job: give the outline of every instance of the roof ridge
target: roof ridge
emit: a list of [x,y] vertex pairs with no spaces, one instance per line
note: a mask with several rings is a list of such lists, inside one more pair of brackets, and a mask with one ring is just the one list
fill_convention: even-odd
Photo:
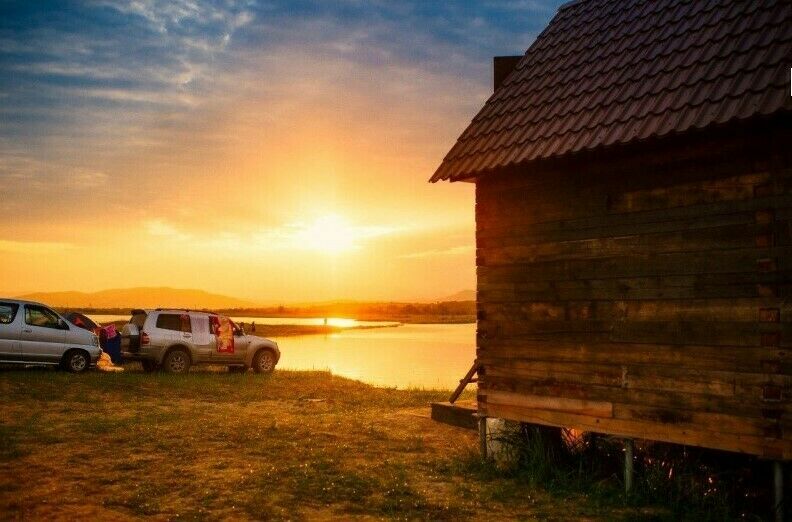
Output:
[[431,180],[472,178],[512,165],[520,165],[543,159],[641,141],[776,114],[784,121],[792,121],[792,100],[788,93],[788,73],[783,65],[792,48],[792,4],[787,0],[735,1],[715,0],[577,0],[565,4],[526,52],[520,67],[484,104],[450,150]]
[[[590,94],[595,92],[620,86],[636,81],[635,74],[632,75],[609,84],[605,87],[600,86],[578,89],[555,98],[538,102],[534,102],[511,109],[506,109],[484,116],[477,115],[482,120],[489,119],[502,115],[561,102],[581,94]],[[773,47],[773,43],[767,43],[752,50],[734,54],[730,53],[721,53],[710,56],[706,63],[710,66],[713,61],[731,63],[735,57],[743,56],[757,50],[766,50]],[[647,75],[642,75],[641,80],[647,81],[675,70],[681,72],[702,64],[702,61],[692,61],[689,65],[678,67],[668,67],[668,64]],[[608,75],[614,68],[610,68],[577,78],[576,81],[589,80],[598,76]],[[533,92],[540,92],[551,91],[558,92],[558,86],[563,82],[558,82],[542,86]],[[780,60],[776,60],[771,63],[764,62],[749,69],[735,72],[725,77],[731,77],[740,72],[746,72],[753,71],[760,67],[777,64]],[[505,103],[521,97],[524,93],[520,92],[512,95],[503,96],[494,101]],[[653,59],[644,59],[634,64],[642,64],[657,61],[657,56]],[[703,47],[699,45],[687,48],[683,51],[687,51]],[[699,80],[708,78],[710,74],[704,74]],[[690,81],[679,83],[679,86],[688,85]],[[659,55],[663,57],[668,56],[673,53]],[[782,62],[783,57],[779,57]],[[653,92],[662,92],[662,90]]]
[[[718,8],[716,7],[711,9],[705,9],[693,14],[687,14],[658,26],[640,28],[633,32],[620,35],[608,41],[611,43],[621,41],[647,33],[657,32],[686,20],[702,18],[701,14],[710,14]],[[586,45],[547,57],[538,58],[533,65],[538,65],[552,61],[557,62],[561,59],[573,55],[579,55],[583,52],[601,46],[596,42],[588,42]],[[661,38],[640,43],[624,49],[614,50],[609,54],[597,57],[600,59],[604,59],[612,55],[630,51],[659,42],[666,42],[679,36],[680,30],[678,29]],[[707,28],[719,27],[724,20],[710,22],[703,20],[696,28],[697,32]],[[570,65],[557,67],[550,70],[544,70],[542,74],[546,75],[558,70],[564,70],[573,68],[580,62],[576,62]],[[740,13],[725,19],[725,20],[731,22],[744,20],[745,13]],[[730,5],[726,0],[720,0],[720,5]],[[717,41],[728,37],[731,35],[723,34]],[[780,22],[774,25],[781,25]],[[532,49],[529,48],[526,54]]]
[[[622,123],[626,123],[630,121],[630,117],[623,117],[606,123],[607,125],[600,123],[562,131],[556,131],[550,134],[535,137],[516,142],[511,144],[468,152],[462,155],[448,158],[454,161],[460,161],[472,156],[497,150],[503,150],[527,143],[532,143],[569,134],[579,135],[585,132],[589,132],[599,128],[605,128],[611,125]],[[747,93],[752,92],[757,93],[766,91],[763,89],[756,89],[748,88],[736,94],[727,93],[717,99],[711,100],[703,100],[696,104],[683,104],[679,106],[662,110],[653,109],[646,112],[638,119],[634,122],[643,122],[650,116],[656,116],[680,113],[684,109],[699,109],[708,103],[713,104],[727,98],[736,99],[741,98]],[[786,81],[775,84],[773,86],[786,86]],[[724,123],[736,118],[732,117],[725,120]],[[665,134],[658,134],[661,136]]]
[[570,0],[558,6],[558,11],[561,12],[559,11],[565,10],[576,5],[586,2],[588,0]]
[[[624,104],[652,96],[656,96],[683,88],[689,88],[694,86],[699,82],[689,81],[684,81],[673,87],[667,86],[654,90],[649,90],[640,95],[632,94],[624,98],[618,98],[618,102]],[[527,123],[535,124],[550,121],[558,117],[557,113],[545,115],[538,119],[533,119],[521,124],[516,123],[500,129],[489,129],[479,134],[466,138],[459,137],[461,141],[472,140],[525,125]],[[568,96],[562,99],[553,100],[514,109],[514,110],[497,113],[488,119],[504,115],[522,112],[527,109],[550,106],[573,96]],[[780,62],[776,62],[770,65],[762,63],[750,69],[741,69],[729,75],[718,78],[725,81],[734,79],[741,73],[753,73],[761,69],[771,69]],[[564,116],[572,116],[606,107],[609,103],[599,102],[595,105],[584,107],[565,113]],[[583,92],[589,94],[601,89]],[[699,104],[690,104],[691,107]],[[697,64],[693,63],[689,68]],[[782,83],[786,84],[786,79]]]

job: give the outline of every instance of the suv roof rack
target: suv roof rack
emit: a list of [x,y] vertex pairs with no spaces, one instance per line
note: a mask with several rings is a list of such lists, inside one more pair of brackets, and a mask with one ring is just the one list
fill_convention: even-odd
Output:
[[157,308],[153,311],[171,311],[192,312],[205,313],[209,314],[222,315],[214,311],[203,309],[196,310],[196,309],[172,308]]

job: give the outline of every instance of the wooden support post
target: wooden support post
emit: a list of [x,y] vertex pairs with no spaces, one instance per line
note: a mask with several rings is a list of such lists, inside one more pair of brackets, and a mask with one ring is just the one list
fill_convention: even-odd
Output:
[[487,419],[484,415],[479,415],[478,418],[479,443],[480,447],[480,453],[483,460],[488,458],[487,430]]
[[631,493],[633,485],[633,469],[634,447],[634,443],[633,439],[625,439],[624,446],[624,479],[625,493],[628,497]]
[[784,464],[780,461],[774,461],[773,465],[774,477],[774,521],[781,522],[784,520]]
[[459,381],[459,384],[450,397],[448,402],[452,404],[456,401],[469,383],[473,381],[473,376],[477,373],[478,369],[478,364],[475,360],[470,369],[467,373],[464,378]]

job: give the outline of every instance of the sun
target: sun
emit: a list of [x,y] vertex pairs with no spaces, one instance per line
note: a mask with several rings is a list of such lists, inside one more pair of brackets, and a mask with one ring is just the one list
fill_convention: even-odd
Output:
[[318,217],[314,222],[305,226],[297,235],[302,247],[312,250],[328,253],[338,253],[348,251],[356,248],[356,230],[347,220],[335,214]]

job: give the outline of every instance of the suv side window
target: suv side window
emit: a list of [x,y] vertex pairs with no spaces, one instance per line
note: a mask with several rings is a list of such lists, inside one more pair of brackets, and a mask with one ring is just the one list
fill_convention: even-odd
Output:
[[192,330],[191,325],[190,316],[187,314],[159,314],[157,318],[156,328],[191,333]]
[[0,303],[0,324],[10,324],[14,321],[19,305],[14,303]]
[[25,323],[28,325],[46,328],[59,329],[63,329],[61,322],[60,317],[52,311],[44,307],[32,305],[25,305]]

